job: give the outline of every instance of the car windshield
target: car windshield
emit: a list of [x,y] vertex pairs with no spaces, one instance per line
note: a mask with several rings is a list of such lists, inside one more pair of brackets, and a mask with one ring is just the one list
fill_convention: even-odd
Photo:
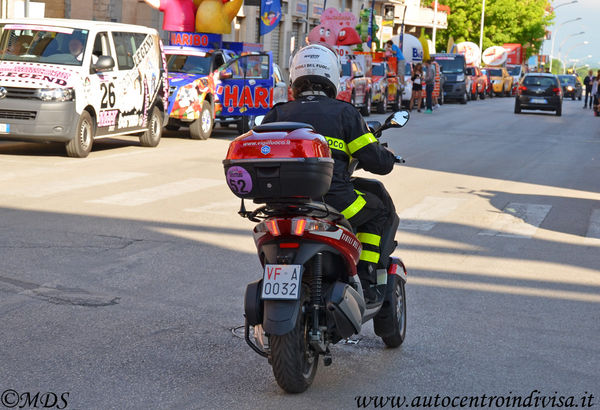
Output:
[[167,68],[169,72],[185,73],[189,74],[206,75],[210,74],[210,69],[211,57],[208,55],[203,56],[181,55],[172,54],[167,56]]
[[412,67],[411,63],[406,63],[405,70],[405,76],[410,76],[412,73]]
[[462,73],[464,69],[464,59],[448,57],[435,57],[435,61],[439,63],[442,67],[442,71],[447,74],[450,73]]
[[515,67],[511,67],[507,68],[507,70],[511,76],[517,76],[521,74],[521,67],[517,66]]
[[372,75],[375,76],[385,76],[385,69],[383,64],[374,64],[372,67]]
[[58,64],[60,65],[81,66],[89,31],[81,29],[22,24],[6,24],[0,27],[2,31],[0,38],[0,61],[11,61]]
[[489,72],[490,76],[501,77],[502,77],[502,70],[500,69],[489,69]]
[[559,77],[561,84],[566,85],[575,85],[575,77],[569,75],[565,76],[564,75],[560,75]]
[[554,78],[547,76],[526,76],[523,80],[523,84],[526,86],[552,87],[557,86],[556,80]]

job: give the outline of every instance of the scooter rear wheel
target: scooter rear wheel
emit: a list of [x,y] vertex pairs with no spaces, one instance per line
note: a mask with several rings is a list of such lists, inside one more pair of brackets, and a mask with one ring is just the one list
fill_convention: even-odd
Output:
[[393,275],[389,278],[392,280],[392,288],[387,290],[392,292],[387,294],[384,303],[389,303],[391,307],[384,316],[376,316],[374,319],[374,326],[377,328],[391,329],[391,331],[384,333],[387,335],[381,337],[386,346],[393,348],[399,347],[404,341],[406,332],[406,304],[405,283],[398,275]]
[[303,292],[302,302],[296,325],[292,331],[284,335],[279,336],[275,335],[270,336],[271,350],[271,362],[275,378],[279,386],[285,391],[289,393],[300,393],[305,391],[312,383],[316,374],[318,363],[318,354],[309,346],[309,326],[308,315],[303,312],[303,307],[309,303],[308,292]]

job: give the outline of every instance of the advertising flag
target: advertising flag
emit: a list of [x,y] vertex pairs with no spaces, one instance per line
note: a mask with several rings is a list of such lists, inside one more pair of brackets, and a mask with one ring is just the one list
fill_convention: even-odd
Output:
[[280,0],[261,0],[261,13],[260,34],[261,36],[266,34],[270,32],[279,24],[281,17],[281,5]]

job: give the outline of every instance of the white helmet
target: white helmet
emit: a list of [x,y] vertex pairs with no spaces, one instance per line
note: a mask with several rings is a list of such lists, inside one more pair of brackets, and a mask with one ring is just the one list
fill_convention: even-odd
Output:
[[337,54],[329,48],[320,44],[311,44],[300,49],[292,58],[290,65],[290,80],[293,86],[296,81],[300,79],[306,79],[313,83],[317,83],[325,86],[324,90],[331,98],[335,98],[338,92],[340,79],[341,67]]

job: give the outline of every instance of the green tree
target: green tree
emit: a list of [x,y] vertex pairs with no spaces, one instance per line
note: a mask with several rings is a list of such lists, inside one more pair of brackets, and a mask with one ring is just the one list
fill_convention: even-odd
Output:
[[[545,34],[545,29],[552,21],[554,14],[546,11],[550,9],[550,0],[486,0],[484,22],[483,49],[496,45],[501,45],[505,43],[515,43],[522,44],[525,49],[525,57],[537,54],[542,44]],[[482,0],[440,0],[451,8],[451,12],[448,18],[448,30],[439,30],[436,36],[436,50],[445,50],[449,36],[453,37],[455,43],[469,41],[479,44],[482,4]]]

